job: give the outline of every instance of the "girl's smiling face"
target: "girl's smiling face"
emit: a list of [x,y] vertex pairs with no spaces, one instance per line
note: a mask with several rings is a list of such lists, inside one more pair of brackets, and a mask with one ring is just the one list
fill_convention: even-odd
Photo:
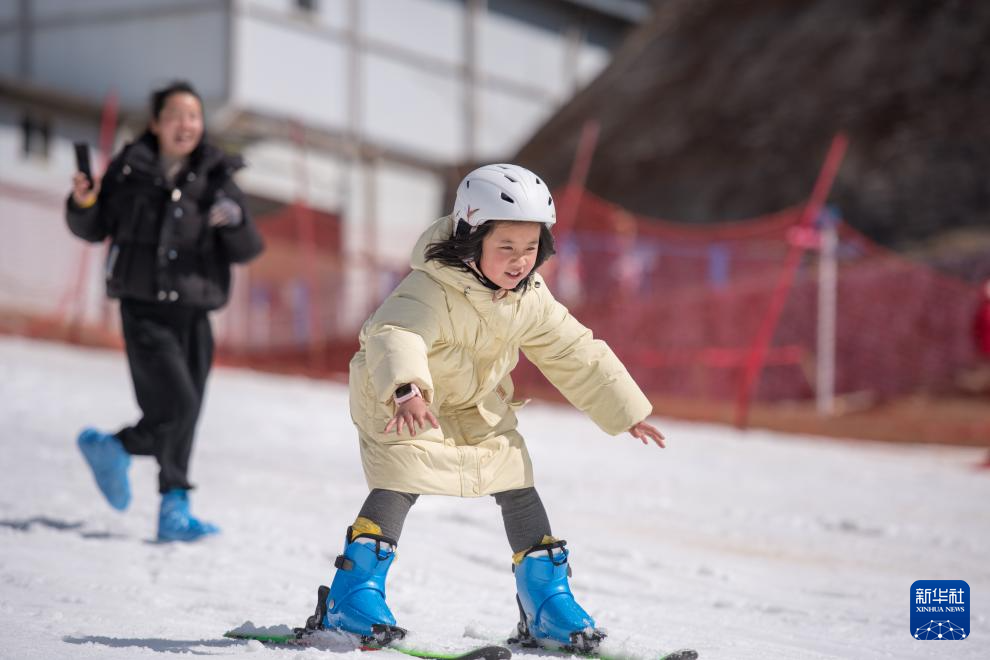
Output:
[[495,225],[482,241],[482,254],[479,268],[488,279],[503,289],[514,289],[523,279],[529,275],[535,265],[539,244],[541,229],[540,223],[535,222],[501,221],[494,221]]
[[202,106],[196,96],[185,92],[177,92],[169,95],[158,116],[151,121],[151,130],[158,138],[160,152],[163,156],[177,158],[188,156],[200,142],[204,132]]

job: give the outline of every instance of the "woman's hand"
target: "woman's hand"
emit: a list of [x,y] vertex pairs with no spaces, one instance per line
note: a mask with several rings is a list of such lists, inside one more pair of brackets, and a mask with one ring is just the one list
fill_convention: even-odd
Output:
[[661,448],[665,448],[664,437],[662,433],[656,428],[644,420],[631,427],[628,431],[632,436],[642,441],[644,445],[648,445],[650,439]]
[[82,207],[87,207],[92,206],[95,202],[100,189],[100,179],[94,176],[91,187],[89,178],[83,172],[77,172],[73,175],[72,198],[76,205]]
[[428,405],[422,397],[417,396],[404,402],[398,406],[395,416],[390,420],[384,430],[385,434],[389,434],[394,427],[397,435],[401,435],[403,423],[408,427],[410,437],[418,432],[414,424],[421,430],[425,429],[427,421],[431,424],[433,428],[439,428],[438,421],[429,409]]
[[209,214],[209,225],[212,227],[232,227],[237,226],[243,221],[243,213],[241,207],[235,202],[228,198],[222,198],[211,207]]

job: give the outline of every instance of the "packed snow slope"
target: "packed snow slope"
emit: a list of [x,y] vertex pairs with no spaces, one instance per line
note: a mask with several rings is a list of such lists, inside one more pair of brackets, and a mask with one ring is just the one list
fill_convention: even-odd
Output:
[[[983,457],[981,450],[834,441],[655,420],[668,437],[668,450],[644,446],[628,436],[607,437],[576,410],[534,403],[519,414],[533,456],[537,481],[556,535],[567,539],[572,552],[572,586],[580,601],[608,631],[615,647],[634,657],[651,650],[695,647],[705,660],[990,658],[990,473],[973,468]],[[300,625],[313,610],[317,585],[328,583],[347,528],[367,494],[343,385],[218,368],[211,380],[193,463],[193,511],[222,526],[223,535],[195,545],[154,543],[158,499],[154,461],[137,458],[132,467],[133,504],[121,515],[103,502],[73,442],[85,424],[113,430],[137,417],[123,355],[0,337],[0,635],[1,658],[163,658],[173,654],[294,659],[359,655],[279,648],[221,638],[224,631],[251,622],[257,626]],[[410,514],[388,582],[388,600],[401,625],[415,631],[421,643],[454,649],[506,638],[517,619],[509,550],[494,500],[423,497]],[[971,637],[957,642],[916,642],[909,629],[910,586],[918,579],[963,579],[972,587]]]

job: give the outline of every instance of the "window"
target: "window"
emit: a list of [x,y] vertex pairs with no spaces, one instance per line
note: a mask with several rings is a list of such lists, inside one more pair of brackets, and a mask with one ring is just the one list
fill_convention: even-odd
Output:
[[29,158],[47,161],[49,156],[51,132],[51,122],[47,118],[39,119],[25,114],[22,118],[22,151],[25,159]]

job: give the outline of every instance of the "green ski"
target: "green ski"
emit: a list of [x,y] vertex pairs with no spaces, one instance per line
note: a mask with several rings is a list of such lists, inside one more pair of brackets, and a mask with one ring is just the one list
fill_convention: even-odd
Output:
[[[397,641],[384,645],[355,638],[353,647],[336,649],[328,648],[322,650],[336,650],[342,652],[349,652],[354,650],[369,651],[390,650],[424,660],[508,660],[512,654],[510,650],[504,646],[492,645],[481,646],[462,652],[438,652],[404,645]],[[314,633],[305,633],[301,634],[246,630],[232,630],[224,633],[224,637],[232,639],[252,640],[271,645],[314,647],[321,647],[321,635]],[[338,638],[343,638],[343,633],[337,633]]]

